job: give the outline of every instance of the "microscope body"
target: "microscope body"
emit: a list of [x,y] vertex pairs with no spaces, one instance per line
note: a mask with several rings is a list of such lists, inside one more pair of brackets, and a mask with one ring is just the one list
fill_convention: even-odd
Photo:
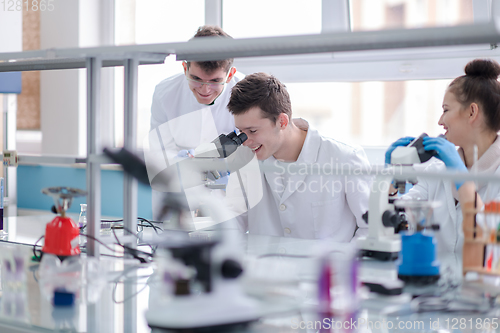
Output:
[[[222,134],[211,142],[209,143],[203,143],[194,150],[194,158],[215,160],[220,159],[227,159],[241,144],[247,140],[247,135],[241,132],[238,136],[233,131],[227,135]],[[207,188],[214,189],[225,189],[226,184],[217,182],[221,177],[219,170],[206,170],[203,175],[203,180]]]
[[436,153],[432,151],[425,151],[423,144],[423,137],[428,135],[424,133],[414,140],[407,146],[398,147],[391,153],[391,165],[382,173],[376,176],[372,185],[369,202],[369,212],[366,220],[368,224],[368,236],[358,238],[358,245],[363,256],[381,260],[394,260],[398,258],[402,248],[401,241],[401,237],[397,232],[406,221],[403,218],[393,204],[394,200],[388,199],[388,194],[391,182],[394,179],[397,190],[401,193],[405,192],[407,182],[416,184],[417,179],[409,179],[398,175],[398,171],[413,170],[413,166],[427,161]]
[[[173,284],[170,296],[164,295],[151,303],[146,314],[148,325],[152,328],[177,331],[218,331],[226,328],[244,326],[259,318],[256,302],[245,294],[240,283],[240,279],[243,269],[237,254],[238,250],[234,246],[233,241],[227,238],[233,236],[224,232],[219,239],[199,239],[191,237],[175,244],[165,242],[165,250],[169,252],[168,259],[195,271],[190,278],[177,278],[173,275],[165,282],[165,271],[161,275],[165,283]],[[167,261],[163,267],[171,267]],[[161,295],[161,291],[155,290],[155,294]],[[157,258],[157,260],[165,260],[165,258]]]
[[369,201],[369,209],[367,218],[368,228],[368,237],[358,237],[357,244],[363,256],[385,261],[398,259],[398,255],[401,250],[401,239],[399,235],[395,233],[395,228],[399,223],[399,218],[392,203],[389,203],[388,194],[388,190],[392,179],[392,175],[377,175],[372,184]]
[[[440,264],[436,257],[437,242],[434,236],[434,231],[439,230],[439,226],[434,224],[432,225],[426,221],[426,226],[418,224],[422,221],[413,221],[413,229],[401,233],[402,245],[401,256],[398,267],[398,277],[405,282],[416,283],[422,285],[436,282],[440,276],[439,272]],[[432,156],[436,155],[436,151],[425,151],[422,141],[427,134],[424,133],[406,147],[397,147],[391,155],[391,164],[403,168],[411,168],[416,164],[427,162]],[[400,193],[404,193],[406,181],[416,185],[416,179],[403,179],[395,177],[396,187]],[[422,202],[421,208],[405,208],[405,202],[402,201],[397,205],[406,210],[412,209],[431,209],[432,203]],[[413,214],[407,211],[406,214]]]
[[[244,326],[260,318],[256,301],[246,295],[241,285],[240,279],[243,271],[238,231],[221,228],[214,234],[195,234],[181,233],[177,240],[165,239],[158,245],[165,250],[167,256],[155,258],[159,265],[166,268],[174,266],[181,267],[183,272],[194,271],[190,276],[176,276],[174,272],[160,275],[163,284],[172,286],[170,295],[164,295],[151,304],[146,314],[148,325],[153,328],[180,331],[219,331],[233,327]],[[219,171],[231,170],[227,167],[235,159],[237,163],[236,169],[248,162],[233,154],[247,138],[244,133],[237,135],[232,132],[227,135],[222,134],[212,142],[202,144],[195,149],[193,158],[183,160],[178,165],[185,189],[196,189],[190,193],[190,206],[200,207],[200,213],[204,216],[210,216],[216,222],[228,221],[224,206],[213,196],[200,189],[200,177],[208,176],[216,179],[220,177]],[[202,173],[200,169],[190,168],[190,164],[198,164],[210,161],[212,165]],[[171,205],[170,209],[186,212],[187,207]],[[208,179],[201,179],[201,183],[210,188]],[[214,167],[212,162],[220,162],[220,166]],[[154,291],[159,296],[161,291]],[[190,186],[189,180],[195,186]]]

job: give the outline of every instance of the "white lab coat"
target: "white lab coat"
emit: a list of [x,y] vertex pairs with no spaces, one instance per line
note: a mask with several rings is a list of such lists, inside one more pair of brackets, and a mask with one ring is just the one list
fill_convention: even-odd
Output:
[[[227,108],[232,87],[245,76],[240,73],[236,73],[231,81],[224,86],[224,90],[215,101],[213,105],[205,105],[198,103],[189,87],[184,73],[175,75],[164,80],[157,85],[154,92],[151,110],[151,131],[147,139],[148,143],[144,146],[150,146],[150,154],[145,156],[149,178],[151,179],[165,168],[179,161],[177,154],[182,149],[194,149],[202,143],[210,142],[222,133],[226,134],[235,130],[234,118]],[[154,189],[152,194],[153,208],[153,219],[158,219],[157,215],[161,206],[162,195]]]
[[[367,224],[362,220],[362,216],[367,210],[371,177],[327,175],[304,175],[305,167],[312,165],[317,170],[325,165],[333,168],[350,166],[354,172],[360,168],[369,168],[369,163],[363,149],[353,147],[332,139],[323,137],[303,119],[294,119],[294,123],[302,130],[307,130],[307,135],[296,164],[300,170],[295,174],[286,175],[288,180],[285,184],[284,191],[280,191],[281,174],[273,172],[262,172],[242,169],[238,172],[230,175],[226,193],[226,201],[229,208],[238,214],[237,221],[242,231],[254,234],[311,239],[329,238],[339,242],[348,242],[352,240],[357,227],[359,227],[357,234],[366,234]],[[274,165],[276,159],[270,156],[262,165]]]
[[227,107],[232,89],[236,83],[244,77],[241,73],[236,73],[231,81],[225,85],[224,90],[215,101],[213,105],[206,105],[198,103],[189,87],[184,74],[179,74],[166,79],[159,83],[155,89],[151,110],[151,129],[157,128],[167,123],[170,136],[169,139],[163,138],[169,145],[164,148],[168,149],[178,150],[185,149],[193,149],[205,141],[205,137],[212,141],[219,134],[223,133],[227,134],[235,129],[234,118],[230,113]]
[[[406,199],[418,199],[441,202],[441,206],[435,209],[433,213],[433,222],[440,224],[440,229],[436,234],[436,238],[438,242],[438,252],[443,253],[455,253],[461,256],[463,246],[464,238],[462,226],[463,218],[455,184],[449,180],[444,180],[438,181],[431,179],[419,178],[417,184],[406,194],[401,198]],[[500,175],[500,140],[498,138],[473,166],[470,172],[491,173],[496,175]],[[500,200],[500,183],[478,183],[478,193],[484,203],[494,200]],[[442,161],[434,158],[432,162],[425,168],[425,171],[434,172],[444,171],[446,167]],[[460,148],[458,153],[462,154]]]

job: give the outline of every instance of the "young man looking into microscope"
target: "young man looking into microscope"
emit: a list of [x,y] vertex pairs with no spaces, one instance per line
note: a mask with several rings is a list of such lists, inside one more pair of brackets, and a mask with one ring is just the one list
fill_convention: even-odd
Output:
[[[250,148],[260,162],[264,172],[247,172],[243,169],[229,177],[226,198],[229,208],[238,214],[237,220],[240,228],[245,232],[278,236],[313,239],[328,238],[340,242],[349,242],[355,235],[367,233],[367,225],[361,217],[367,211],[371,177],[330,175],[317,173],[295,172],[289,166],[293,162],[297,167],[314,165],[319,166],[329,163],[332,167],[349,165],[353,168],[368,169],[369,163],[363,150],[321,135],[303,119],[292,119],[292,108],[290,98],[285,86],[274,76],[264,73],[256,73],[247,76],[235,85],[232,91],[228,106],[230,112],[234,115],[236,127],[249,137],[242,145]],[[275,166],[284,172],[265,171],[265,166]]]

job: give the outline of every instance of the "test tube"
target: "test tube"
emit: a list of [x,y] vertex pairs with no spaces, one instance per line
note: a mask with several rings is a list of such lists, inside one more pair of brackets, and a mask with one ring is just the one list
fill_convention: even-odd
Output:
[[2,177],[0,177],[0,236],[3,236],[7,234],[4,230],[4,185],[4,178]]

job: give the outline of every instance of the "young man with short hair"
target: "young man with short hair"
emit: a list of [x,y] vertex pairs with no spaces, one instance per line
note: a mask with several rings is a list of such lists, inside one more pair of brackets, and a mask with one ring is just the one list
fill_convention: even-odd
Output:
[[[182,62],[184,72],[165,79],[156,86],[153,98],[151,114],[151,128],[153,129],[175,118],[205,109],[211,112],[219,132],[224,133],[234,130],[234,119],[228,111],[227,106],[232,86],[241,79],[236,76],[236,68],[232,67],[233,58],[216,61],[192,62]],[[201,26],[192,39],[208,37],[232,38],[220,28],[215,26]],[[186,128],[182,128],[174,137],[175,144],[180,147],[194,148],[195,146],[186,143],[188,135],[183,135],[194,124],[187,124]]]
[[[367,232],[367,225],[361,217],[367,211],[371,177],[339,176],[334,172],[329,175],[319,173],[307,174],[306,168],[312,166],[315,171],[322,170],[325,164],[331,168],[351,166],[353,172],[370,166],[363,150],[322,136],[303,119],[292,119],[292,107],[286,87],[275,77],[264,73],[256,73],[247,76],[234,86],[228,106],[230,112],[234,115],[236,127],[249,137],[244,144],[254,152],[256,158],[261,161],[264,172],[246,172],[232,173],[229,180],[226,197],[231,210],[242,213],[237,218],[240,227],[246,232],[278,236],[313,239],[328,238],[341,242],[349,242],[354,235]],[[276,166],[280,172],[265,171],[265,166]],[[296,169],[290,166],[293,161]]]
[[[156,86],[151,109],[151,131],[149,137],[150,146],[161,147],[166,158],[166,166],[170,166],[180,159],[190,157],[194,149],[202,143],[210,142],[221,134],[226,134],[235,130],[234,119],[227,109],[227,105],[232,87],[244,76],[236,73],[232,58],[215,61],[191,62],[182,62],[184,72],[165,79]],[[192,39],[208,37],[232,38],[218,26],[201,26]],[[153,191],[153,215],[156,220],[161,197],[157,191]],[[150,178],[155,177],[151,173]]]

